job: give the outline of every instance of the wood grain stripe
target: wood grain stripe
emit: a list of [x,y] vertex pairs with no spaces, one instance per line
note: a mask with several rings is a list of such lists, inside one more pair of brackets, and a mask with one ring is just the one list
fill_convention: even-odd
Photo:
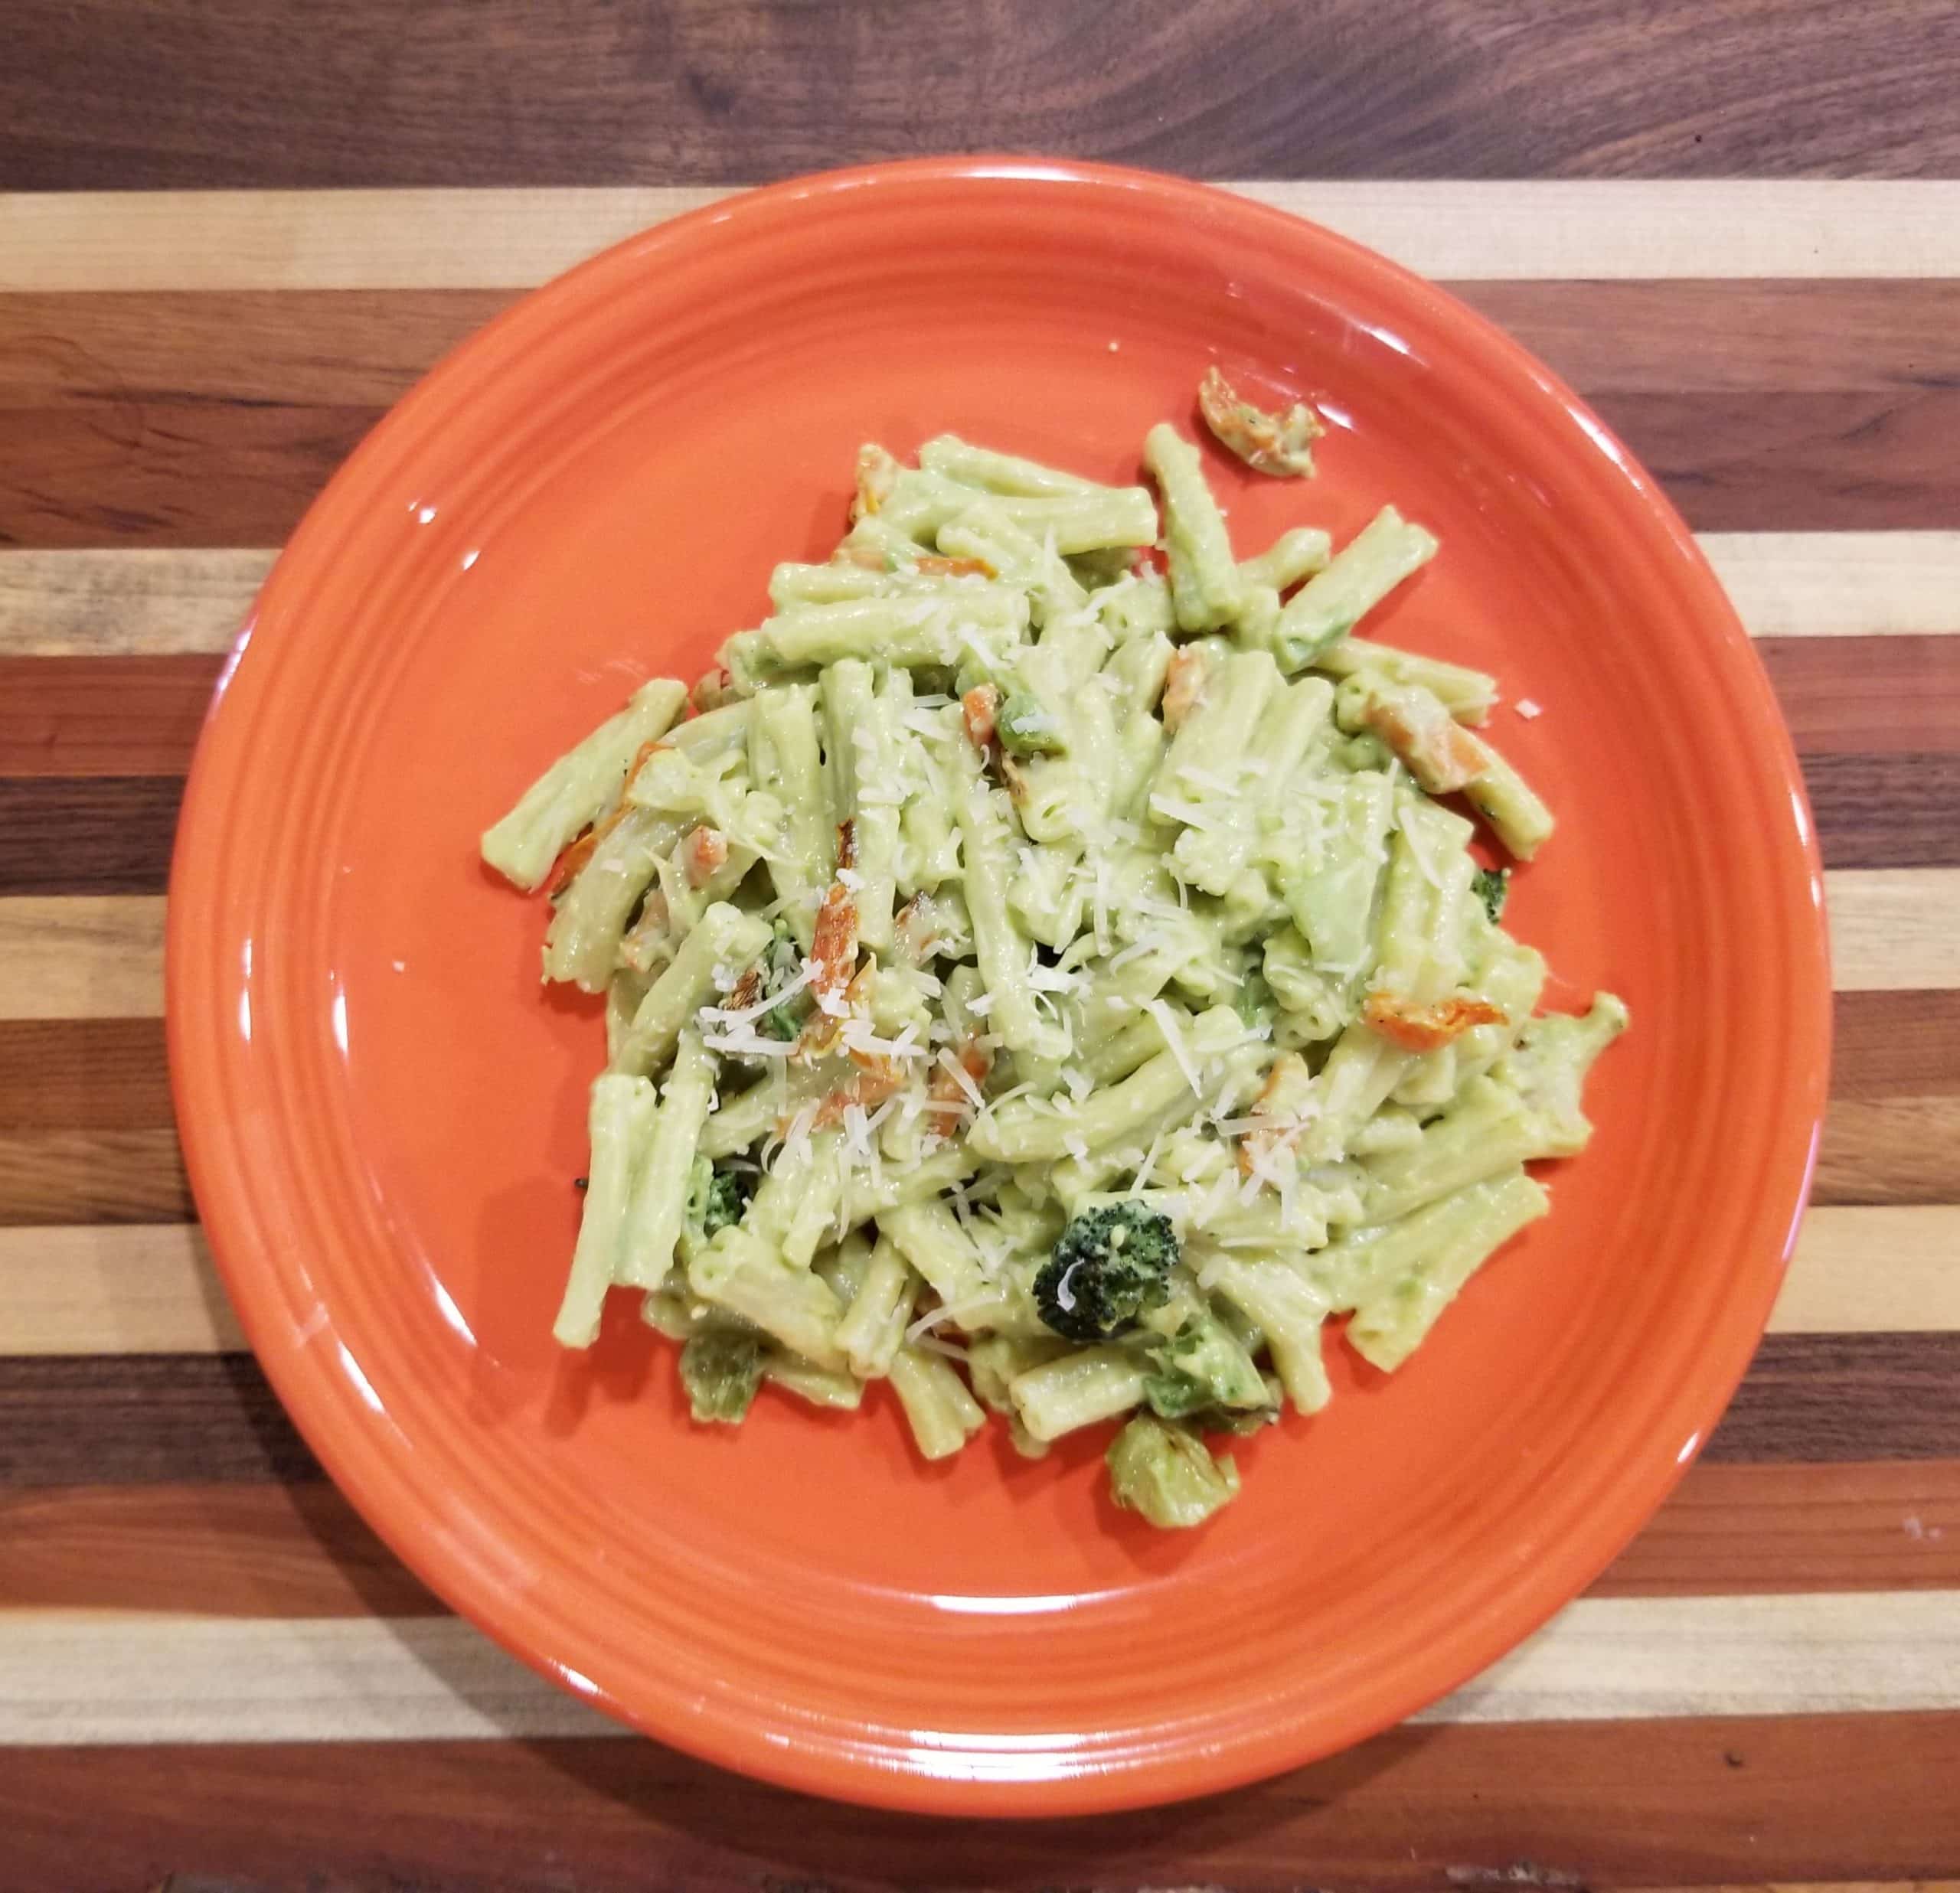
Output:
[[21,657],[157,656],[222,652],[230,647],[276,555],[271,550],[201,550],[193,551],[126,547],[109,551],[0,550],[0,653]]
[[[165,890],[182,785],[181,776],[0,777],[0,898],[74,893],[155,895]],[[1960,751],[1939,749],[1876,754],[1818,754],[1802,759],[1819,840],[1829,870],[1937,869],[1960,867]]]
[[[28,1131],[0,1134],[0,1226],[188,1220],[194,1214],[174,1131],[158,1128],[118,1132]],[[1820,1206],[1940,1205],[1952,1203],[1960,1168],[1960,1098],[1932,1096],[1834,1100],[1828,1111],[1811,1199]]]
[[26,1131],[0,1133],[0,1225],[67,1225],[85,1222],[139,1223],[191,1220],[195,1212],[174,1127],[128,1131]]
[[[142,656],[220,653],[229,648],[276,556],[271,550],[124,547],[111,550],[0,550],[0,653],[18,657]],[[1703,533],[1699,541],[1753,634],[1777,638],[1910,635],[1960,631],[1960,532],[1824,532]]]
[[217,656],[16,658],[0,655],[0,776],[155,776],[186,772],[224,659]]
[[158,895],[165,888],[184,785],[181,775],[0,778],[0,898],[74,894]]
[[[443,1614],[445,1607],[397,1562],[334,1487],[323,1482],[95,1486],[0,1492],[0,1612],[15,1608],[137,1611],[276,1618]],[[1598,1596],[1678,1596],[1960,1588],[1960,1460],[1903,1464],[1697,1465],[1642,1535],[1589,1589]]]
[[[0,1354],[75,1356],[216,1353],[244,1346],[201,1232],[194,1224],[0,1227]],[[1809,1214],[1769,1327],[1774,1335],[1960,1332],[1960,1207],[1819,1208]]]
[[[0,1357],[0,1490],[106,1484],[203,1484],[318,1479],[320,1472],[250,1356],[181,1353]],[[1770,1335],[1704,1455],[1712,1463],[1837,1463],[1960,1459],[1960,1333]]]
[[[259,1620],[19,1610],[0,1616],[0,1744],[536,1738],[614,1732],[590,1707],[547,1683],[459,1620],[443,1617]],[[1415,1719],[1431,1723],[1536,1722],[1945,1709],[1960,1706],[1960,1594],[1904,1591],[1710,1598],[1582,1598],[1483,1675]]]
[[1828,1110],[1813,1186],[1811,1200],[1818,1205],[1936,1205],[1952,1202],[1960,1170],[1960,1099],[1943,1096],[1834,1100]]
[[[163,903],[160,896],[65,896],[0,899],[0,1018],[150,1017],[162,1011]],[[1960,987],[1960,873],[1943,869],[1833,872],[1825,876],[1835,984],[1839,992],[1930,991]]]
[[[491,289],[531,288],[609,243],[729,194],[715,188],[564,188],[144,191],[139,215],[119,191],[0,195],[0,292]],[[1246,183],[1227,187],[1321,224],[1432,279],[1453,280],[1821,278],[1893,279],[1960,277],[1960,182],[1933,181],[1757,179]]]
[[0,1135],[23,1131],[106,1131],[115,1132],[171,1127],[174,1123],[161,1018],[0,1020]]
[[1960,1853],[1960,1798],[1947,1793],[1946,1759],[1960,1748],[1960,1715],[1926,1713],[1402,1728],[1302,1771],[1222,1797],[1119,1816],[1032,1822],[926,1821],[785,1794],[651,1744],[590,1738],[528,1741],[253,1744],[11,1749],[0,1781],[13,1891],[72,1884],[79,1859],[101,1886],[149,1887],[185,1861],[209,1876],[170,1893],[244,1893],[262,1885],[472,1893],[488,1887],[576,1885],[582,1893],[645,1893],[650,1885],[710,1893],[876,1893],[900,1887],[1258,1889],[1316,1885],[1478,1892],[1723,1885],[1774,1893],[1822,1881],[1925,1893]]
[[160,896],[66,896],[0,899],[0,1018],[155,1017],[162,1013],[164,902]]
[[[157,397],[120,406],[106,390],[101,406],[24,410],[0,438],[0,543],[41,548],[232,547],[284,540],[325,483],[385,411],[382,407],[227,403]],[[1703,531],[1952,529],[1960,523],[1960,364],[1949,365],[1947,383],[1894,393],[1712,397],[1582,390],[1660,482],[1691,527]]]
[[[224,659],[215,654],[0,657],[0,778],[156,776],[186,772]],[[1960,755],[1960,636],[1897,635],[1882,638],[1762,638],[1757,645],[1798,750],[1805,757]]]

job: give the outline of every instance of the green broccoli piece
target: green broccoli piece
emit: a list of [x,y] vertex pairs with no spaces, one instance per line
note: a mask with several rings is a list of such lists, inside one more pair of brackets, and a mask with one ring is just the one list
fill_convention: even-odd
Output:
[[1051,1330],[1070,1340],[1089,1343],[1109,1338],[1132,1327],[1141,1314],[1162,1305],[1170,1297],[1171,1271],[1180,1258],[1180,1245],[1170,1219],[1138,1200],[1127,1199],[1084,1209],[1071,1220],[1033,1280],[1032,1293],[1040,1317]]
[[996,713],[995,728],[1004,750],[1017,756],[1050,756],[1063,753],[1067,746],[1062,732],[1054,718],[1035,698],[1022,692],[1008,696]]
[[1190,1316],[1171,1335],[1149,1342],[1146,1351],[1156,1370],[1145,1381],[1145,1395],[1151,1408],[1161,1417],[1172,1419],[1208,1415],[1210,1409],[1258,1409],[1271,1404],[1264,1380],[1251,1356],[1223,1322],[1210,1314],[1201,1313]]
[[687,1340],[679,1356],[680,1374],[695,1421],[740,1424],[750,1407],[764,1375],[762,1342],[754,1335],[723,1329],[706,1329]]
[[705,1157],[696,1157],[691,1167],[685,1222],[688,1234],[704,1244],[722,1229],[740,1222],[757,1186],[753,1173],[715,1164]]
[[1119,1506],[1136,1511],[1153,1525],[1165,1529],[1188,1528],[1201,1523],[1236,1495],[1240,1483],[1235,1463],[1228,1457],[1215,1457],[1199,1438],[1184,1427],[1145,1413],[1134,1418],[1120,1431],[1106,1456],[1113,1499]]
[[1508,899],[1511,869],[1478,869],[1472,876],[1472,892],[1481,902],[1493,925],[1499,922]]

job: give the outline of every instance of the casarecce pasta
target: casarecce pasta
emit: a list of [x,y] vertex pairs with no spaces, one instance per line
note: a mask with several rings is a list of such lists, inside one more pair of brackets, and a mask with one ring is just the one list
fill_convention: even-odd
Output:
[[[1586,1073],[1628,1017],[1609,994],[1582,1016],[1536,1016],[1546,964],[1498,924],[1508,872],[1481,868],[1471,848],[1478,817],[1511,857],[1529,860],[1553,832],[1550,811],[1481,733],[1498,689],[1481,672],[1352,635],[1362,618],[1436,554],[1436,540],[1389,506],[1340,548],[1308,524],[1241,556],[1191,439],[1167,423],[1143,443],[1151,485],[1112,486],[944,436],[907,466],[877,446],[860,452],[850,527],[828,561],[778,566],[765,620],[733,636],[694,690],[658,679],[552,767],[482,840],[484,858],[521,889],[550,890],[544,973],[606,997],[608,1063],[590,1093],[590,1173],[556,1337],[588,1347],[612,1289],[632,1291],[648,1323],[674,1340],[695,1418],[739,1421],[764,1382],[835,1408],[887,1381],[926,1457],[957,1453],[996,1416],[1028,1455],[1075,1428],[1128,1416],[1107,1457],[1116,1497],[1163,1526],[1198,1523],[1236,1491],[1236,1465],[1214,1442],[1325,1402],[1328,1327],[1379,1369],[1400,1366],[1478,1266],[1549,1206],[1529,1164],[1583,1149]],[[1204,406],[1223,440],[1264,472],[1310,472],[1311,410],[1263,417],[1219,380]]]

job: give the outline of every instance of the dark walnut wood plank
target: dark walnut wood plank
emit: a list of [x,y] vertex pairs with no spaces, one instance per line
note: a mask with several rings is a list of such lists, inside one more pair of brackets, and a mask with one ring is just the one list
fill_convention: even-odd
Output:
[[184,785],[181,775],[161,776],[0,778],[0,896],[73,894],[157,894],[164,893]]
[[162,1019],[157,1018],[83,1020],[0,1020],[0,1135],[27,1131],[103,1131],[116,1132],[171,1128],[174,1123]]
[[1704,1453],[1709,1461],[1909,1460],[1960,1457],[1960,1333],[1903,1334],[1773,1335],[1766,1337]]
[[[289,536],[312,499],[382,413],[382,409],[155,400],[91,413],[34,408],[0,412],[0,545],[53,548],[104,546],[220,547],[278,543]],[[1960,387],[1893,394],[1599,395],[1596,404],[1697,530],[1912,530],[1960,527]]]
[[0,658],[0,777],[142,777],[185,773],[224,658],[214,655]]
[[[113,544],[207,546],[277,543],[360,436],[436,357],[509,300],[503,292],[408,291],[0,296],[0,543],[51,547]],[[1566,373],[1664,480],[1693,524],[1706,530],[1940,527],[1960,521],[1960,284],[1690,282],[1468,285],[1465,292]]]
[[1896,0],[1860,15],[1751,0],[1616,10],[1566,1],[1531,22],[1442,0],[1403,9],[1389,44],[1378,10],[1353,0],[1299,11],[1226,0],[1197,11],[1161,0],[1135,0],[1112,11],[1003,0],[949,12],[904,3],[863,13],[776,0],[672,0],[635,9],[580,0],[550,9],[443,0],[405,15],[374,0],[338,0],[295,11],[262,0],[208,15],[198,9],[15,0],[0,88],[0,172],[14,188],[730,182],[885,157],[1000,148],[1117,159],[1207,176],[1374,178],[1789,175],[1950,176],[1960,168],[1960,64],[1938,0]]
[[1947,384],[1960,339],[1960,282],[1942,280],[1710,279],[1449,282],[1445,287],[1504,328],[1570,383],[1596,397],[1604,393],[1743,396],[1770,390],[1789,394],[1906,393]]
[[[317,1477],[319,1471],[250,1356],[154,1355],[141,1356],[0,1357],[0,1488],[43,1488],[90,1484],[222,1483]],[[1835,1462],[1960,1459],[1960,1333],[1769,1337],[1764,1341],[1738,1397],[1706,1451],[1710,1462]]]
[[0,1776],[1,1889],[68,1885],[86,1859],[91,1885],[145,1887],[178,1868],[263,1885],[473,1893],[485,1887],[684,1888],[694,1893],[871,1893],[899,1887],[1125,1889],[1202,1885],[1220,1892],[1299,1886],[1566,1889],[1929,1879],[1960,1856],[1960,1798],[1949,1792],[1960,1713],[1401,1728],[1275,1781],[1171,1808],[1042,1823],[930,1821],[822,1802],[745,1781],[651,1743],[616,1739],[11,1749]]
[[[0,1492],[0,1607],[186,1611],[255,1618],[427,1615],[444,1607],[400,1565],[331,1484],[302,1482],[80,1487]],[[1960,1588],[1960,1460],[1912,1463],[1698,1464],[1638,1539],[1592,1587],[1592,1594],[1644,1597]]]
[[[225,660],[217,654],[0,658],[0,776],[162,776],[187,771],[207,707]],[[1798,748],[1805,758],[1960,756],[1960,635],[1766,638],[1756,641]],[[1955,813],[1960,814],[1960,775],[1955,776]]]
[[0,1487],[27,1488],[92,1483],[220,1483],[319,1479],[322,1476],[251,1356],[158,1356],[0,1358]]
[[1943,867],[1960,864],[1960,756],[1945,749],[1877,755],[1818,755],[1800,759],[1826,867],[1834,869]]
[[196,1216],[175,1128],[167,1127],[132,1130],[40,1130],[0,1132],[0,1223],[27,1226],[190,1221]]

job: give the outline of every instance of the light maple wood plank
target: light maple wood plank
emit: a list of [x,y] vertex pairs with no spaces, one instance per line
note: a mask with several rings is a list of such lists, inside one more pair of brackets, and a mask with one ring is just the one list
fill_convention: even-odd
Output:
[[0,552],[0,656],[157,655],[220,652],[230,647],[276,555],[273,550],[129,548],[109,551],[18,550]]
[[[162,1012],[163,897],[77,896],[0,898],[0,1020],[149,1017]],[[1833,871],[1824,877],[1832,933],[1834,985],[1840,992],[1960,989],[1960,870]]]
[[0,899],[0,1019],[67,1019],[156,1017],[163,1012],[163,897],[70,896]]
[[0,1229],[0,1351],[17,1354],[139,1354],[228,1351],[246,1346],[199,1227],[188,1224],[129,1224]]
[[[253,1619],[21,1609],[0,1614],[0,1745],[528,1738],[622,1732],[584,1702],[553,1687],[462,1622],[449,1617]],[[1430,1723],[1499,1723],[1943,1709],[1960,1705],[1960,1593],[1910,1591],[1738,1598],[1583,1598],[1513,1653],[1416,1719]]]
[[[694,188],[566,188],[399,191],[74,192],[0,195],[0,291],[524,287],[543,281],[610,243],[733,193]],[[1838,179],[1446,181],[1240,182],[1225,188],[1321,223],[1429,276],[1459,280],[1944,277],[1960,274],[1960,182]]]
[[1753,636],[1788,637],[1933,634],[1960,630],[1960,531],[1846,532],[1707,533],[1698,541]]
[[[191,1225],[131,1223],[0,1228],[0,1353],[71,1356],[216,1352],[244,1346],[201,1232]],[[1960,1332],[1960,1207],[1909,1206],[1815,1209],[1805,1220],[1797,1253],[1769,1326],[1777,1334]]]
[[[276,554],[269,549],[0,550],[0,656],[211,654],[228,649]],[[1704,533],[1699,541],[1753,635],[1782,637],[1934,634],[1960,630],[1960,532]]]

